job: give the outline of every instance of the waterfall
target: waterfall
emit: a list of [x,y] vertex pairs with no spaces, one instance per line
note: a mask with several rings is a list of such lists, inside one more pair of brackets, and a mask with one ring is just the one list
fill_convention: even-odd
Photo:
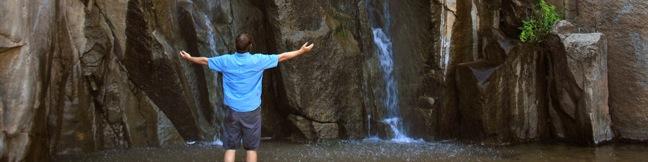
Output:
[[[203,35],[199,35],[199,39],[201,39],[203,44],[206,46],[205,53],[203,53],[205,57],[209,57],[218,56],[216,36],[214,26],[210,18],[207,14],[201,14],[200,18],[196,19],[198,24],[197,27],[202,28],[207,32]],[[216,132],[211,140],[210,145],[218,145],[222,146],[223,144],[219,137],[220,133],[219,129],[214,131]],[[219,114],[224,114],[219,112],[220,109],[216,108],[220,105],[212,104],[213,111]],[[218,75],[214,74],[210,75],[214,75],[214,79],[212,83],[218,85]],[[220,128],[223,128],[222,122],[215,121],[220,124]],[[215,100],[221,100],[216,98]]]
[[475,0],[472,0],[471,13],[472,34],[472,40],[473,38],[472,47],[473,61],[477,61],[479,56],[478,55],[478,37],[479,39],[478,34],[479,22],[477,5],[475,4]]
[[216,56],[218,55],[217,48],[215,32],[213,25],[209,17],[205,14],[203,14],[203,18],[202,25],[204,25],[208,32],[204,39],[207,41],[208,47],[210,51],[211,56]]
[[[385,116],[382,122],[388,125],[393,134],[391,141],[402,143],[407,143],[416,141],[407,136],[403,127],[398,102],[398,94],[397,83],[394,75],[393,52],[391,38],[388,33],[391,23],[391,18],[389,14],[388,1],[383,1],[382,18],[372,13],[370,2],[367,2],[367,9],[370,10],[369,15],[369,19],[372,29],[373,41],[378,51],[378,58],[380,62],[380,66],[383,73],[383,78],[385,82],[385,97],[383,101],[384,106],[387,110]],[[385,22],[382,26],[378,22]]]
[[439,28],[440,30],[440,36],[439,40],[440,40],[439,50],[440,50],[439,54],[441,55],[439,60],[440,60],[439,64],[443,71],[444,76],[447,74],[448,66],[450,62],[450,56],[452,40],[452,30],[456,18],[454,14],[454,8],[456,11],[456,4],[455,0],[443,0],[442,3]]

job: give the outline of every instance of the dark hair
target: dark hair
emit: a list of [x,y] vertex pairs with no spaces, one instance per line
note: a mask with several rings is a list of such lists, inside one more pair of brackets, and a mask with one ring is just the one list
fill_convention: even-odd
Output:
[[253,40],[252,36],[246,33],[241,33],[243,34],[239,34],[236,39],[236,49],[238,53],[248,52],[250,49],[254,41]]

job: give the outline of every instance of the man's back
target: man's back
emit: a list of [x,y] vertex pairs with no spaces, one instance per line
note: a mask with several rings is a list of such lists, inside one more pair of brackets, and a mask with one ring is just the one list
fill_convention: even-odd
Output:
[[[226,55],[212,58],[200,57],[193,57],[184,51],[179,52],[181,57],[193,63],[204,65],[208,65],[210,69],[223,73],[223,79],[225,99],[225,104],[228,108],[225,112],[225,117],[223,123],[223,147],[226,149],[224,159],[225,162],[234,162],[236,149],[240,147],[241,141],[246,152],[246,161],[251,162],[257,162],[257,156],[256,150],[259,146],[260,142],[261,126],[261,114],[259,109],[261,102],[262,83],[263,73],[265,69],[276,67],[279,62],[285,61],[311,51],[313,44],[306,43],[298,50],[289,52],[285,52],[278,55],[263,55],[257,54],[253,55],[248,52],[238,52],[232,55]],[[251,49],[253,40],[251,36],[247,34],[240,34],[235,41],[237,51],[247,51]]]
[[231,55],[225,55],[208,59],[208,65],[211,70],[217,71],[223,73],[223,80],[225,99],[225,104],[231,107],[234,111],[241,112],[247,112],[255,110],[261,103],[262,82],[263,74],[263,70],[276,67],[279,61],[279,57],[276,55],[270,55],[243,53],[236,53]]

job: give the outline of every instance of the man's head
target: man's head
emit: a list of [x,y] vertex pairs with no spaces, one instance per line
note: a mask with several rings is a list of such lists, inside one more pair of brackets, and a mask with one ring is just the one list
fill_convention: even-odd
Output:
[[241,53],[248,52],[252,47],[253,41],[254,43],[252,36],[246,33],[241,33],[243,34],[238,35],[236,39],[236,48],[237,52]]

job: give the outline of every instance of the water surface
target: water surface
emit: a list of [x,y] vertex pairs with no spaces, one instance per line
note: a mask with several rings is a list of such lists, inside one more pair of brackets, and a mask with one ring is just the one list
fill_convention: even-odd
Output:
[[[367,140],[360,141],[327,141],[315,144],[302,144],[283,141],[264,141],[259,152],[260,161],[278,162],[321,161],[357,161],[362,162],[375,161],[382,162],[405,161],[541,161],[648,161],[648,145],[632,144],[615,144],[598,147],[582,147],[563,144],[526,144],[514,146],[502,146],[496,147],[461,144],[449,141],[441,142],[397,143],[387,141]],[[88,162],[95,161],[99,162],[108,161],[133,162],[158,161],[162,162],[169,161],[222,161],[224,150],[219,146],[197,144],[193,145],[173,146],[161,148],[141,148],[125,150],[113,150],[81,155],[68,155],[55,157],[54,161],[80,161]],[[236,160],[244,160],[243,151],[238,151]]]

